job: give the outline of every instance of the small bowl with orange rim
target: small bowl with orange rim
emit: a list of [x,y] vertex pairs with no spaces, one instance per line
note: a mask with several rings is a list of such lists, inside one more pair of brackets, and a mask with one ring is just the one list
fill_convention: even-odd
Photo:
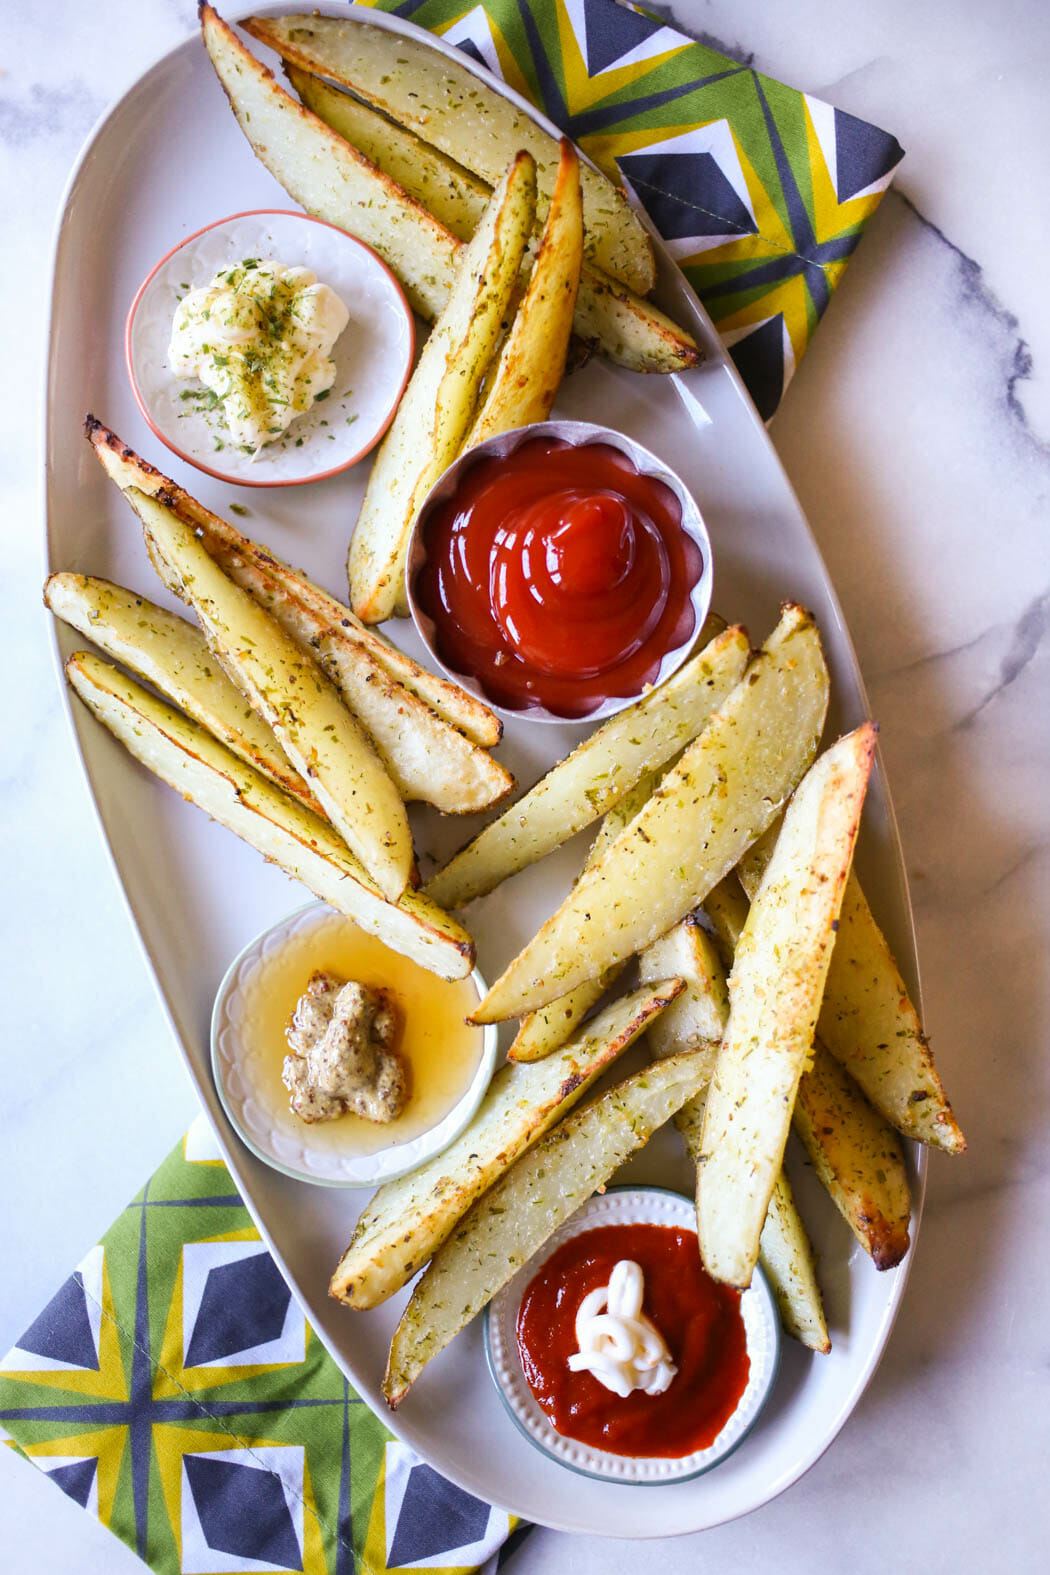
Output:
[[[176,243],[146,276],[131,304],[125,326],[125,359],[132,391],[141,414],[156,437],[183,460],[218,480],[249,487],[283,487],[321,481],[353,466],[376,446],[393,418],[411,370],[414,348],[414,320],[403,290],[386,263],[363,242],[323,220],[301,212],[261,208],[216,220]],[[276,437],[259,448],[239,444],[229,432],[217,393],[194,379],[175,375],[170,364],[173,323],[182,300],[222,276],[259,268],[261,263],[306,268],[342,302],[350,317],[329,352],[335,379]]]

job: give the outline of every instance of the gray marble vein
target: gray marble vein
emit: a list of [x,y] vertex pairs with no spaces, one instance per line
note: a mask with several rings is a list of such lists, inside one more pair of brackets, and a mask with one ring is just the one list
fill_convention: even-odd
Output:
[[52,85],[36,82],[17,97],[10,93],[0,95],[0,143],[21,153],[32,141],[67,142],[78,145],[103,109],[104,103],[82,79],[74,78],[61,85]]
[[1050,616],[1050,591],[1044,591],[1031,602],[1013,627],[1010,647],[1000,661],[998,681],[978,701],[974,707],[955,726],[969,727],[986,708],[999,697],[1024,673],[1043,646]]
[[1019,324],[1017,316],[1000,301],[988,283],[982,266],[944,233],[932,220],[925,216],[903,191],[895,191],[891,198],[904,204],[919,223],[956,257],[960,273],[963,299],[975,304],[990,316],[996,325],[1013,343],[1013,353],[1005,383],[1005,401],[1011,415],[1019,425],[1025,437],[1033,443],[1043,456],[1050,457],[1050,445],[1031,429],[1026,409],[1018,392],[1019,384],[1031,381],[1035,373],[1035,362],[1030,346],[1018,332]]

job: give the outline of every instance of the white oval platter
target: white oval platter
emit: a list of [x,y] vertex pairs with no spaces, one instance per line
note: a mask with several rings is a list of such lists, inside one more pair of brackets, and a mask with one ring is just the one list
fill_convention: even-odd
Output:
[[[231,115],[198,38],[192,37],[160,60],[102,117],[70,178],[56,237],[46,407],[47,567],[101,574],[167,603],[146,558],[136,523],[81,436],[84,414],[92,412],[220,514],[236,501],[248,511],[238,524],[341,595],[345,553],[368,465],[311,487],[260,493],[201,476],[160,447],[137,412],[123,364],[123,325],[130,301],[158,255],[218,216],[250,208],[287,207],[289,199],[254,157]],[[314,1327],[362,1397],[383,1414],[380,1386],[389,1338],[406,1296],[368,1314],[353,1314],[327,1297],[327,1280],[349,1237],[362,1198],[286,1179],[261,1163],[239,1142],[218,1101],[209,1064],[209,1021],[214,994],[229,962],[253,935],[303,902],[303,890],[142,770],[79,705],[69,705],[73,729],[112,859],[172,1028],[248,1207]],[[510,1422],[486,1370],[480,1319],[442,1354],[388,1425],[437,1469],[474,1494],[548,1527],[620,1537],[671,1535],[709,1528],[752,1510],[785,1489],[817,1459],[846,1421],[877,1365],[901,1299],[909,1265],[878,1275],[802,1164],[792,1171],[818,1254],[833,1343],[831,1356],[816,1359],[788,1340],[776,1389],[756,1429],[731,1459],[707,1476],[638,1495],[610,1483],[586,1481],[539,1455]],[[829,738],[865,718],[868,706],[842,615],[809,528],[761,423],[705,314],[660,246],[659,302],[693,330],[708,352],[703,367],[677,379],[631,375],[596,360],[568,380],[554,414],[616,426],[658,453],[692,487],[710,529],[715,555],[715,606],[764,639],[784,597],[799,599],[817,614],[834,682]],[[467,911],[483,974],[493,979],[559,900],[583,858],[582,840],[549,858]],[[919,989],[906,884],[887,786],[880,766],[872,783],[858,853],[859,872],[911,988]],[[510,723],[500,755],[526,785],[582,735],[580,728]],[[690,1190],[690,1177],[671,1134],[664,1133],[619,1178]],[[425,814],[416,821],[420,851],[442,857],[461,843],[470,825]],[[467,58],[402,21],[367,10],[369,23],[425,39],[462,62]],[[911,1154],[915,1236],[925,1173],[922,1155]],[[56,653],[63,657],[83,642],[64,627],[56,630]],[[410,626],[390,625],[394,638],[419,656]]]

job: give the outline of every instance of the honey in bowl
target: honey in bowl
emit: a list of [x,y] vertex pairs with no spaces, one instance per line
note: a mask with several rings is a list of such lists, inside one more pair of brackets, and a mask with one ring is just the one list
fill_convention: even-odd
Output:
[[[455,1107],[476,1074],[484,1050],[484,1031],[464,1022],[479,1000],[473,980],[446,981],[392,950],[339,914],[319,910],[316,923],[297,927],[260,958],[243,981],[244,1015],[242,1034],[253,1063],[251,1077],[255,1098],[266,1107],[266,1116],[280,1134],[307,1141],[311,1150],[364,1156],[411,1142],[439,1124]],[[395,1008],[399,1029],[395,1047],[408,1067],[409,1096],[401,1114],[391,1122],[374,1122],[352,1113],[322,1122],[305,1123],[292,1112],[281,1072],[289,1047],[284,1033],[312,974],[318,970],[386,992]]]

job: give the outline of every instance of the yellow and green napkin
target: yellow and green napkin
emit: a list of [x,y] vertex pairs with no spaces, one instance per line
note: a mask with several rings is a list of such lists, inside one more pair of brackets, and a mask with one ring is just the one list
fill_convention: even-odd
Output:
[[607,0],[371,0],[372,7],[409,19],[461,48],[540,108],[600,166],[627,178],[718,328],[764,420],[772,416],[861,236],[904,154],[894,136],[697,42],[657,16]]
[[513,1520],[450,1483],[395,1438],[356,1394],[311,1329],[251,1221],[202,1115],[0,1363],[0,1422],[13,1446],[159,1572],[204,1575],[293,1570],[306,1575],[471,1570],[510,1551]]

